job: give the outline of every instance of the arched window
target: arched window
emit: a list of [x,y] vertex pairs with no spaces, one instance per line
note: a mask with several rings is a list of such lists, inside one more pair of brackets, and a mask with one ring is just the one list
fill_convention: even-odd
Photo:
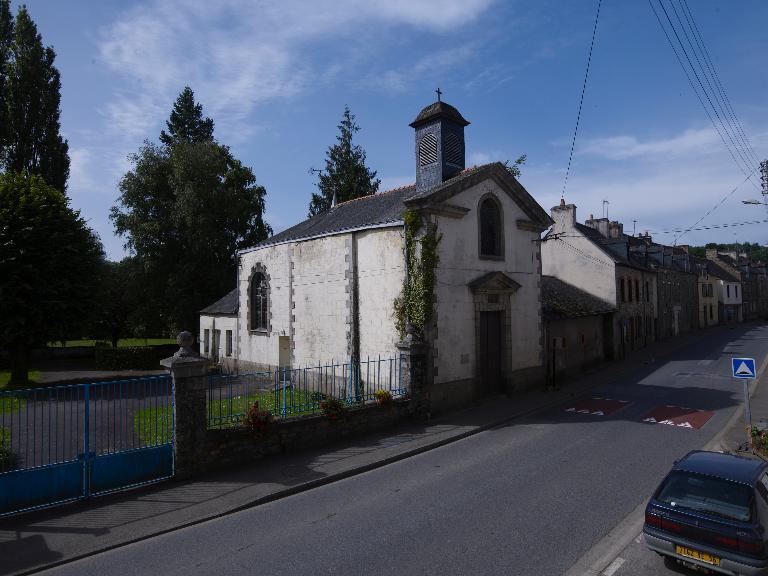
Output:
[[480,257],[497,258],[504,258],[504,243],[503,222],[501,206],[494,196],[490,195],[481,200],[479,210]]
[[268,287],[266,275],[263,271],[258,270],[253,273],[251,278],[250,289],[250,330],[256,330],[265,331],[269,330],[268,307]]

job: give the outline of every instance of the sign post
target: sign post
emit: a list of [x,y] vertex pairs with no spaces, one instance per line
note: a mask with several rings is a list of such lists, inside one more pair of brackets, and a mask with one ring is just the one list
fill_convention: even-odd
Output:
[[756,378],[756,373],[755,360],[752,358],[732,358],[732,371],[733,377],[738,378],[743,380],[745,408],[745,421],[747,437],[747,445],[751,447],[751,415],[749,401],[749,380]]

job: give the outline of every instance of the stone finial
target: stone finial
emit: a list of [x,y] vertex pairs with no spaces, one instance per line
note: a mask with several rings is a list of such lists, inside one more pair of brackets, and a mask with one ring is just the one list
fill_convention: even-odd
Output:
[[191,348],[194,342],[194,335],[188,331],[183,331],[178,334],[176,341],[180,348],[174,355],[173,358],[195,358],[200,357],[198,353]]

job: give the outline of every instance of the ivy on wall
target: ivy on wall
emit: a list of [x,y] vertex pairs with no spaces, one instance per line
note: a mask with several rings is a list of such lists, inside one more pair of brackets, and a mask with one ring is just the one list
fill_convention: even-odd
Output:
[[436,268],[439,258],[437,249],[442,237],[437,231],[437,226],[426,223],[418,212],[408,211],[404,214],[406,254],[406,278],[403,290],[393,303],[395,322],[396,327],[402,338],[405,334],[406,321],[410,321],[411,324],[421,335],[432,317],[433,297],[436,276]]

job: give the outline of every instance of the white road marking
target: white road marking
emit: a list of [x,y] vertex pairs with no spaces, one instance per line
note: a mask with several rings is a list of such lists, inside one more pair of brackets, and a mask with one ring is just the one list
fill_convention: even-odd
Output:
[[642,542],[642,534],[635,539],[635,541],[638,545],[639,544]]
[[602,573],[603,576],[611,576],[622,566],[625,561],[622,557],[617,557]]

